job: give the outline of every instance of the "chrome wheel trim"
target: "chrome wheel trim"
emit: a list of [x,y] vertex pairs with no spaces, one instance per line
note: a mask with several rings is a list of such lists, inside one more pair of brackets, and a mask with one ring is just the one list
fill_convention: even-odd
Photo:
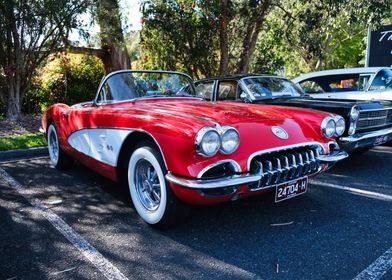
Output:
[[50,125],[48,131],[48,137],[47,141],[48,145],[48,149],[51,162],[55,165],[58,163],[59,155],[59,146],[57,134],[56,130],[54,126],[55,125]]
[[[163,171],[155,155],[151,152],[149,148],[143,147],[134,151],[130,158],[128,166],[128,183],[132,201],[137,212],[144,221],[150,224],[156,224],[161,221],[165,213],[167,202],[167,198],[166,183]],[[150,176],[155,185],[159,180],[160,195],[159,204],[157,199],[153,193],[149,196],[144,196],[142,190],[146,187],[141,185],[143,182],[143,173],[147,176],[147,172],[154,173],[155,169],[157,179],[155,176]],[[150,201],[145,198],[151,198],[154,197],[155,199]],[[148,171],[148,167],[153,168]],[[156,184],[155,186],[156,190],[158,187]]]
[[137,194],[140,201],[143,206],[149,211],[155,211],[159,206],[161,198],[161,186],[158,175],[155,169],[151,164],[151,163],[144,159],[140,159],[137,163],[135,167],[135,176],[134,180]]

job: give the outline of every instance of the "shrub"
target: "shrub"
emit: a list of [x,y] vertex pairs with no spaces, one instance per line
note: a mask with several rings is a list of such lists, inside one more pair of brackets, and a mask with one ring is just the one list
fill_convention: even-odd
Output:
[[76,54],[58,54],[50,57],[47,64],[37,72],[29,90],[26,94],[23,102],[22,109],[24,113],[40,113],[49,106],[55,103],[75,104],[80,102],[92,100],[94,97],[100,81],[105,72],[101,60],[93,56]]

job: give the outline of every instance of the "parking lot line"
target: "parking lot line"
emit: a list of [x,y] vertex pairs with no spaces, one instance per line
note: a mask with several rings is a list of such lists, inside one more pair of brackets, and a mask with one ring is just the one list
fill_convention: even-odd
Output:
[[[392,246],[374,262],[370,265],[364,270],[356,276],[353,280],[378,280],[382,278],[388,271],[392,269]],[[316,185],[328,187],[338,189],[344,190],[352,193],[357,194],[368,197],[382,200],[387,201],[392,201],[392,196],[380,193],[368,191],[360,189],[343,186],[335,184],[328,183],[312,180],[311,183]]]
[[0,177],[28,201],[34,208],[38,212],[46,219],[70,242],[109,280],[129,280],[123,274],[96,249],[81,236],[70,227],[65,221],[44,205],[37,199],[30,198],[26,193],[26,188],[23,186],[5,171],[4,169],[0,168]]
[[348,187],[340,185],[322,182],[321,181],[311,180],[310,183],[316,185],[332,188],[343,190],[350,192],[354,194],[360,195],[368,197],[385,201],[392,201],[392,196],[376,192],[369,191],[356,188]]
[[354,278],[353,280],[377,280],[382,278],[388,270],[389,271],[392,267],[392,247],[389,249],[374,262]]

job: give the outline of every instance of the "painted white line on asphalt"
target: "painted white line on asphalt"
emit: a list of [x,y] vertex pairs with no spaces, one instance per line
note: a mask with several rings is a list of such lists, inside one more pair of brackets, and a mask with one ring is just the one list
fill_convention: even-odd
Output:
[[358,194],[364,196],[381,200],[388,201],[392,201],[392,196],[376,192],[369,191],[350,187],[348,187],[340,185],[328,183],[323,182],[314,180],[310,180],[310,183],[313,184],[322,186],[327,187],[343,190],[350,192],[354,194]]
[[[364,270],[356,276],[353,280],[378,280],[382,278],[388,271],[392,269],[392,246],[374,262]],[[392,201],[392,196],[380,193],[363,190],[334,184],[312,180],[309,182],[318,185],[348,191],[355,194],[359,194],[364,196],[382,200],[387,201]]]
[[391,269],[392,269],[392,247],[389,249],[374,262],[354,278],[353,280],[378,280],[382,278],[385,274],[385,273]]
[[70,227],[66,222],[44,205],[37,199],[33,199],[29,197],[24,186],[23,186],[5,171],[4,169],[0,168],[0,177],[20,194],[43,216],[67,239],[101,272],[108,280],[129,280],[119,270],[81,236]]

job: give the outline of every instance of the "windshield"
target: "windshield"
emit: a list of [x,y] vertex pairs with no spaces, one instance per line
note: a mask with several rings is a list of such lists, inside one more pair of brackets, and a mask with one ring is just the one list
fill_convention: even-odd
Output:
[[248,91],[257,99],[265,99],[277,97],[298,97],[302,94],[299,88],[295,86],[292,82],[286,79],[277,77],[249,77],[249,78],[242,79]]
[[191,79],[185,75],[179,73],[175,73],[156,71],[150,72],[134,71],[116,73],[108,77],[104,84],[102,86],[97,98],[97,102],[100,103],[118,101],[145,97],[182,97],[180,96],[192,97],[196,96]]

